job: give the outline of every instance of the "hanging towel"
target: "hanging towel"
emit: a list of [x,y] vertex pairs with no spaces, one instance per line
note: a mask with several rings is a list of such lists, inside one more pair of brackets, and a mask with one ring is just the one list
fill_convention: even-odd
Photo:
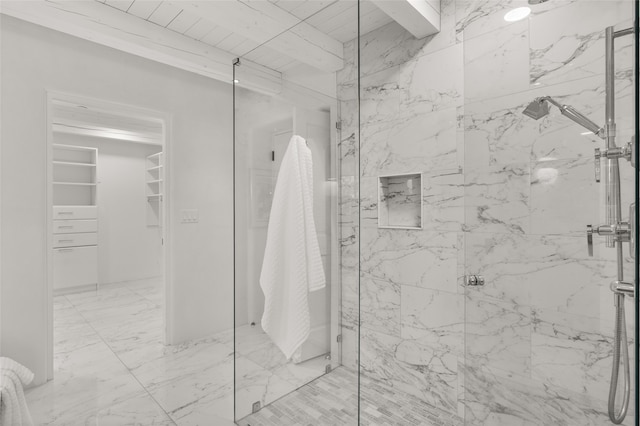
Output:
[[308,299],[308,293],[325,287],[325,277],[313,215],[313,171],[311,151],[302,137],[294,135],[291,139],[283,158],[276,182],[267,233],[267,239],[260,280],[260,285],[265,296],[264,312],[261,323],[263,329],[284,354],[287,359],[299,360],[301,347],[310,334],[310,317]]
[[26,402],[24,395],[23,386],[30,384],[34,377],[33,373],[28,369],[10,358],[0,357],[0,425],[15,426],[32,426],[33,424]]

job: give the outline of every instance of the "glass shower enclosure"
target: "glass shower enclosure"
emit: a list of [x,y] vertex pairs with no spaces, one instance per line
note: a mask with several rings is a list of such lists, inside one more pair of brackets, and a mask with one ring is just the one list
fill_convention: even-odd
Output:
[[[318,30],[335,19],[335,38],[341,41],[342,62],[331,73],[319,73],[316,66],[274,63],[272,70],[253,66],[251,61],[272,54],[265,45],[235,64],[235,92],[236,348],[235,393],[236,421],[241,425],[278,424],[422,424],[507,426],[636,424],[637,304],[637,152],[638,114],[636,1],[444,0],[430,3],[438,12],[438,31],[418,39],[401,20],[384,13],[384,2],[346,1],[337,10],[328,2],[302,21]],[[265,302],[260,281],[278,175],[293,134],[303,136],[313,159],[313,216],[326,281],[323,290],[308,292],[309,332],[300,357],[287,358],[261,326]],[[272,93],[249,87],[255,77],[278,82]],[[518,8],[529,9],[520,20],[510,18]],[[296,25],[280,37],[303,33]],[[337,397],[324,399],[323,390]]]

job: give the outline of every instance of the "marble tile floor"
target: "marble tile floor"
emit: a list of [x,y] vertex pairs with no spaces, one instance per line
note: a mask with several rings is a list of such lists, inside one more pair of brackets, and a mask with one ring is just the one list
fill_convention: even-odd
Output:
[[[54,297],[54,379],[43,385],[27,390],[26,395],[35,425],[124,425],[233,426],[234,355],[232,330],[179,345],[169,346],[163,344],[163,287],[156,279],[104,286],[96,291]],[[264,408],[256,414],[244,418],[239,425],[347,425],[357,423],[357,377],[347,369],[340,367],[323,376],[327,361],[321,357],[296,365],[286,362],[259,327],[244,326],[237,330],[236,341],[238,350],[236,362],[237,376],[236,412],[239,418],[249,415],[253,401],[260,401]],[[362,377],[361,425],[421,425],[456,426],[460,424],[455,418],[408,395],[400,397],[396,391]]]
[[[146,280],[103,286],[99,290],[54,297],[54,379],[43,385],[26,390],[27,401],[36,425],[176,425],[181,426],[202,425],[233,426],[234,355],[232,330],[179,345],[169,346],[163,344],[164,317],[162,284],[157,280]],[[236,363],[239,372],[237,400],[238,414],[248,415],[252,403],[258,400],[265,405],[323,373],[326,362],[322,357],[293,367],[277,357],[266,336],[259,328],[246,326],[238,329],[238,355]]]
[[[237,423],[241,426],[316,426],[357,425],[358,398],[357,393],[357,377],[356,373],[344,367],[340,367],[267,406],[258,412],[244,418]],[[410,425],[431,426],[461,426],[464,422],[460,418],[430,405],[418,398],[388,387],[370,378],[361,377],[360,425],[406,426]]]

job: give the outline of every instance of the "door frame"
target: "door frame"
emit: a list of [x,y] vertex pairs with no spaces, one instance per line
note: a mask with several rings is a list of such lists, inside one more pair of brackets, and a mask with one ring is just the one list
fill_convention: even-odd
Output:
[[104,112],[121,116],[138,117],[159,122],[163,128],[161,145],[163,154],[163,178],[164,182],[162,205],[160,213],[163,243],[161,249],[162,279],[164,287],[165,308],[164,317],[164,344],[170,343],[174,341],[173,314],[174,309],[173,300],[170,296],[173,292],[172,257],[171,243],[173,239],[173,234],[171,224],[171,204],[173,187],[172,182],[172,114],[132,105],[53,90],[46,90],[46,127],[45,150],[46,154],[45,211],[44,216],[46,233],[45,240],[46,277],[45,282],[47,323],[43,338],[46,339],[46,372],[47,380],[53,379],[54,372],[53,309],[53,155],[54,134],[53,129],[53,100],[60,100],[74,104],[89,106]]

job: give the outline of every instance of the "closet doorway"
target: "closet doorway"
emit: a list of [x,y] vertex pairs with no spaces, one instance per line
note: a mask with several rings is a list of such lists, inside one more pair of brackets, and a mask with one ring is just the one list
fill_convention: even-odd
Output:
[[167,216],[169,198],[167,141],[169,117],[165,114],[136,107],[61,93],[48,92],[47,130],[48,186],[47,202],[49,323],[48,332],[48,379],[75,373],[84,369],[102,369],[106,380],[123,364],[131,371],[143,365],[151,357],[162,352],[170,337],[168,319],[171,307],[170,292],[165,277],[169,277]]

